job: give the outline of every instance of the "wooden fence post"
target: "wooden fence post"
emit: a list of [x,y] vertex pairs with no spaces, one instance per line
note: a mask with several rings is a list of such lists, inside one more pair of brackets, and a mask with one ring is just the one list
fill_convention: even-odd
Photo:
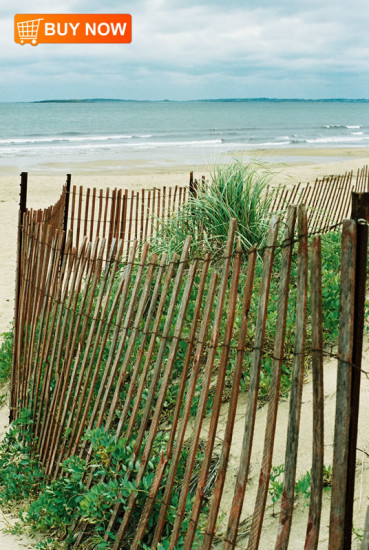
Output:
[[23,221],[23,217],[27,207],[27,194],[28,172],[21,172],[20,192],[20,196],[18,220],[17,256],[16,275],[15,301],[14,324],[13,356],[12,361],[11,388],[10,402],[9,423],[14,419],[14,408],[16,404],[14,402],[14,389],[13,385],[15,376],[15,369],[19,368],[17,361],[17,355],[19,331],[19,304],[20,296],[21,274],[21,259],[22,243]]
[[66,191],[65,202],[64,213],[63,226],[63,230],[66,235],[67,231],[68,220],[69,208],[70,193],[71,185],[71,174],[67,174],[66,185]]
[[189,189],[190,197],[196,198],[197,196],[197,180],[194,180],[193,177],[193,171],[191,171],[190,174]]
[[356,454],[360,392],[362,349],[365,309],[365,296],[367,272],[368,237],[369,209],[369,193],[362,193],[352,192],[352,211],[351,218],[357,221],[357,241],[356,264],[354,322],[353,348],[350,409],[350,420],[348,450],[347,488],[346,497],[345,516],[344,539],[344,550],[348,550],[351,548],[353,508],[355,481]]
[[354,320],[355,316],[356,252],[357,225],[355,221],[346,219],[343,224],[342,236],[340,308],[337,375],[336,407],[334,437],[334,448],[332,468],[332,481],[331,504],[329,531],[329,550],[344,550],[344,533],[346,509],[347,476],[349,459],[348,450],[350,415],[351,381],[353,358],[353,348]]
[[64,232],[64,237],[61,248],[60,261],[60,271],[62,268],[64,255],[65,247],[67,236],[68,223],[69,207],[70,196],[71,184],[71,174],[67,174],[66,185],[66,192],[65,197],[64,212],[63,223],[62,228]]

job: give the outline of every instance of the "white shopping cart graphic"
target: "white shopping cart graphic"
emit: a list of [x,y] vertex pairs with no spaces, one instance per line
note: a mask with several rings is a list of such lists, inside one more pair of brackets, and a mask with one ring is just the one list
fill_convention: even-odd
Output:
[[40,18],[41,19],[37,19],[19,22],[18,21],[17,25],[19,40],[20,44],[24,45],[26,41],[32,42],[32,46],[37,44],[37,36],[39,28],[40,22],[44,19]]

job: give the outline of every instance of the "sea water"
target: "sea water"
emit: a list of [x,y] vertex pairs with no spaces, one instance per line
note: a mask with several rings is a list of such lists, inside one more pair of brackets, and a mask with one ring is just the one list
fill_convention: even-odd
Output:
[[44,166],[46,171],[56,165],[68,171],[70,163],[80,163],[81,167],[96,161],[102,161],[115,168],[147,166],[160,166],[206,164],[229,158],[237,151],[251,156],[255,151],[275,149],[284,151],[285,157],[293,149],[308,148],[314,157],[314,149],[327,147],[336,149],[339,158],[339,148],[367,147],[369,143],[369,101],[326,101],[233,100],[173,102],[169,101],[154,102],[93,100],[76,102],[0,103],[0,166],[15,166],[21,169],[27,169],[31,166]]

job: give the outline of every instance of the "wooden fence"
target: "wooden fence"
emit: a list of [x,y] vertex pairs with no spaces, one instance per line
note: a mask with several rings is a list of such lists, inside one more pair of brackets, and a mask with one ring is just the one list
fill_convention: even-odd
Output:
[[68,227],[73,230],[73,244],[78,248],[83,238],[87,236],[91,242],[100,237],[107,239],[107,251],[109,251],[113,238],[122,240],[124,244],[124,250],[128,255],[131,244],[135,241],[145,242],[154,236],[161,222],[165,220],[172,214],[177,211],[181,204],[187,201],[189,194],[188,188],[179,186],[171,187],[154,188],[149,190],[131,191],[119,189],[107,190],[88,189],[73,186],[70,191],[68,214]]
[[[169,217],[175,212],[192,196],[196,196],[199,187],[206,184],[204,175],[200,181],[194,180],[191,172],[189,187],[181,186],[154,188],[149,190],[131,191],[120,189],[85,189],[81,187],[71,186],[71,177],[67,177],[66,191],[67,205],[67,216],[64,226],[73,230],[73,245],[78,248],[83,237],[87,237],[92,242],[98,237],[106,238],[108,242],[108,249],[113,238],[122,240],[127,252],[132,241],[146,242],[154,236],[161,222]],[[351,192],[369,192],[369,167],[365,166],[354,175],[352,171],[341,175],[332,175],[318,179],[311,183],[300,183],[290,186],[279,186],[273,198],[270,208],[272,214],[286,212],[289,205],[305,205],[307,212],[309,231],[325,231],[350,216],[351,200]],[[49,211],[56,207],[50,207]]]
[[[65,217],[56,208],[46,224],[32,212],[24,212],[21,222],[20,268],[11,404],[13,418],[25,407],[31,409],[36,452],[50,480],[61,476],[61,463],[73,454],[90,461],[113,459],[102,455],[85,433],[100,429],[123,443],[128,458],[118,461],[133,489],[111,503],[111,516],[105,535],[112,548],[139,548],[142,541],[156,549],[164,536],[170,539],[169,548],[259,548],[267,501],[283,372],[287,369],[292,375],[284,484],[274,548],[288,548],[293,512],[303,378],[307,362],[312,361],[314,397],[314,426],[311,500],[304,547],[310,549],[318,547],[322,502],[324,447],[323,355],[321,266],[320,235],[310,239],[306,208],[300,207],[296,229],[297,208],[289,205],[283,225],[276,215],[272,218],[265,248],[244,254],[235,240],[236,223],[231,223],[222,262],[207,255],[203,259],[189,260],[190,239],[186,241],[180,257],[150,254],[149,244],[144,244],[137,255],[138,240],[131,242],[127,259],[123,261],[124,243],[120,234],[104,232],[104,216],[98,215],[90,243],[86,224],[79,235],[80,243],[76,248],[75,225],[64,234]],[[356,422],[350,410],[351,371],[360,370],[360,362],[352,357],[359,340],[355,330],[356,267],[357,261],[357,231],[367,233],[367,226],[348,219],[342,225],[342,259],[337,401],[329,543],[329,549],[347,548],[347,490],[350,486],[349,420]],[[265,436],[255,506],[247,533],[240,529],[250,473],[258,399],[268,371],[270,375]],[[239,399],[247,390],[243,441],[235,480],[228,469]],[[311,343],[306,344],[309,258],[310,274]],[[222,503],[226,481],[234,487],[234,497],[228,510]],[[81,520],[75,527],[77,549],[89,526]],[[227,402],[225,426],[220,431],[220,412]],[[92,485],[102,481],[91,475],[87,482]],[[275,299],[275,316],[270,314],[270,302]],[[294,346],[286,351],[287,333]],[[369,220],[369,211],[358,217]],[[135,236],[142,237],[142,223]],[[110,212],[118,211],[117,202]],[[295,287],[296,299],[290,298]]]
[[273,200],[271,207],[271,212],[279,212],[286,209],[290,204],[297,205],[305,205],[307,209],[309,232],[326,231],[336,224],[340,224],[342,220],[349,217],[351,212],[351,195],[353,191],[360,192],[369,192],[369,177],[368,166],[364,166],[363,168],[358,170],[355,177],[352,171],[341,175],[331,175],[320,179],[316,179],[314,183],[301,183],[287,187],[280,187]]

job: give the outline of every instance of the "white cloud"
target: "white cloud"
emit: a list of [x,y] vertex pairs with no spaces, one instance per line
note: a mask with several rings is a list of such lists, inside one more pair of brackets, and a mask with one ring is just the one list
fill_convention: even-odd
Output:
[[[301,96],[327,97],[336,89],[335,95],[346,95],[345,74],[351,79],[356,74],[356,84],[348,89],[351,97],[362,96],[369,79],[367,60],[369,51],[367,38],[368,6],[364,0],[354,0],[344,5],[328,0],[324,4],[317,0],[286,1],[260,0],[256,6],[255,2],[238,0],[206,2],[188,0],[185,4],[176,0],[140,0],[122,5],[121,0],[108,0],[103,4],[94,0],[63,0],[51,9],[48,0],[40,0],[36,3],[23,0],[17,0],[14,12],[4,7],[0,8],[0,69],[1,73],[0,100],[11,100],[16,87],[18,96],[26,100],[48,97],[64,97],[119,96],[134,98],[178,98],[243,96]],[[13,43],[13,13],[45,12],[72,13],[95,12],[118,13],[123,10],[133,15],[133,42],[129,45],[40,45],[34,48],[27,45],[22,47]],[[62,82],[67,73],[68,83]],[[22,89],[17,88],[21,79]]]

